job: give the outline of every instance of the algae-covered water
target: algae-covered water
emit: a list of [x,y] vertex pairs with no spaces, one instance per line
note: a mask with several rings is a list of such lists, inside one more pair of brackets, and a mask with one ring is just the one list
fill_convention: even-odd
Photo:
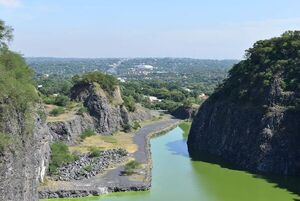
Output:
[[184,201],[274,201],[300,201],[300,196],[286,189],[292,189],[295,193],[300,188],[298,180],[294,178],[293,182],[288,179],[279,178],[275,179],[264,179],[255,175],[242,171],[228,169],[215,164],[191,161],[188,155],[186,141],[183,136],[183,131],[178,127],[164,135],[151,140],[151,146],[153,163],[152,182],[152,189],[148,192],[139,192],[115,193],[104,196],[98,197],[74,199],[55,199],[58,201],[65,201],[69,200],[76,201]]

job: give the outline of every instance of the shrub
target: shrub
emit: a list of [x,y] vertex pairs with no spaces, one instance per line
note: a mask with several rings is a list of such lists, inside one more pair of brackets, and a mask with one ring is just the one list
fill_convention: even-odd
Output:
[[139,123],[140,122],[134,121],[132,127],[132,128],[136,130],[142,127],[141,126]]
[[133,160],[129,162],[125,165],[124,173],[123,171],[123,173],[127,175],[131,175],[135,173],[135,170],[139,168],[141,164],[138,162],[134,160]]
[[88,172],[92,172],[93,169],[91,165],[87,165],[89,166],[85,166],[84,169],[84,170]]
[[68,105],[69,101],[70,101],[68,97],[63,95],[58,95],[55,99],[55,100],[54,104],[58,106],[64,106],[64,107]]
[[86,129],[80,136],[81,139],[83,140],[88,137],[95,135],[96,135],[95,131],[91,129]]
[[90,156],[91,158],[98,157],[101,155],[101,151],[97,148],[95,147],[91,147],[90,150]]
[[50,115],[53,116],[59,116],[59,115],[64,113],[65,111],[66,110],[62,107],[56,107],[58,108],[54,108],[54,109],[50,111]]
[[129,132],[132,130],[132,126],[128,123],[123,126],[124,132],[128,133]]
[[83,115],[83,114],[88,112],[88,109],[86,107],[82,106],[83,107],[80,107],[76,113],[78,115]]
[[133,97],[132,96],[128,96],[127,98],[127,96],[123,96],[124,104],[127,109],[131,112],[134,112],[136,109],[135,101]]
[[89,72],[91,73],[87,73],[79,77],[73,78],[73,81],[76,83],[74,84],[87,83],[89,84],[95,82],[99,84],[103,90],[107,92],[108,92],[111,96],[113,92],[118,83],[118,80],[114,77],[110,75],[105,74],[100,72]]
[[51,159],[49,165],[49,170],[50,174],[55,174],[58,168],[65,164],[73,162],[79,159],[77,155],[74,155],[69,152],[69,150],[68,146],[61,142],[56,142],[51,145]]

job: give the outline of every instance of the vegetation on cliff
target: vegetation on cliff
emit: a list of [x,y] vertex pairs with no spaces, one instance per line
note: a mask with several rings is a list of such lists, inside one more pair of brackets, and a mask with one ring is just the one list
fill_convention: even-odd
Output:
[[102,89],[108,93],[109,95],[110,93],[111,96],[115,89],[118,84],[118,81],[114,76],[102,73],[103,72],[91,72],[78,76],[74,76],[73,79],[72,79],[75,84],[85,84],[98,83]]
[[[300,31],[289,31],[284,33],[281,37],[276,37],[269,40],[262,40],[255,43],[254,46],[246,51],[246,59],[235,65],[229,72],[229,76],[221,86],[217,90],[214,96],[219,95],[223,95],[230,98],[231,101],[246,102],[255,104],[258,103],[266,103],[266,98],[265,94],[270,90],[271,85],[275,79],[279,79],[281,89],[286,92],[292,92],[296,94],[300,94]],[[298,99],[291,103],[299,108],[300,99]]]
[[38,100],[38,95],[36,90],[33,84],[33,72],[27,65],[21,55],[16,53],[9,50],[7,44],[12,38],[12,28],[8,26],[2,21],[0,19],[0,112],[0,131],[4,132],[1,135],[3,139],[7,139],[9,137],[3,137],[6,135],[4,130],[4,122],[7,121],[6,113],[10,113],[13,111],[17,111],[22,117],[25,124],[25,132],[31,132],[32,124],[30,116],[31,116],[31,105]]
[[299,133],[300,125],[300,114],[299,110],[300,100],[300,31],[288,31],[280,36],[267,40],[262,40],[255,43],[253,47],[246,51],[246,58],[231,69],[228,78],[220,85],[216,91],[200,108],[193,122],[188,139],[189,154],[194,158],[202,158],[208,153],[226,160],[235,165],[236,167],[258,172],[288,175],[300,175],[300,168],[299,164],[300,150],[297,143],[300,139]]

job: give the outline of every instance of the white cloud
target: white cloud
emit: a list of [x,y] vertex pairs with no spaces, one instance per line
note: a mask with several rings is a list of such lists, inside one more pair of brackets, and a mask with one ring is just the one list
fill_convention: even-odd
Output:
[[0,0],[0,7],[2,6],[11,8],[15,8],[21,5],[21,4],[20,0]]

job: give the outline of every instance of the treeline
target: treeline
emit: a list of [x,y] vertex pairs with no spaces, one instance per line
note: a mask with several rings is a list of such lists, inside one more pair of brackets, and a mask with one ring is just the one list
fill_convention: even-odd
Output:
[[[246,51],[246,59],[235,65],[229,72],[229,76],[222,85],[218,88],[218,92],[214,96],[224,94],[233,101],[238,102],[247,102],[255,105],[263,102],[267,104],[266,95],[271,90],[272,84],[279,84],[283,91],[295,93],[295,95],[300,94],[300,31],[287,31],[279,37],[277,37],[267,40],[262,40],[255,43],[254,46]],[[290,101],[290,104],[300,109],[300,101],[297,97],[295,102]]]

